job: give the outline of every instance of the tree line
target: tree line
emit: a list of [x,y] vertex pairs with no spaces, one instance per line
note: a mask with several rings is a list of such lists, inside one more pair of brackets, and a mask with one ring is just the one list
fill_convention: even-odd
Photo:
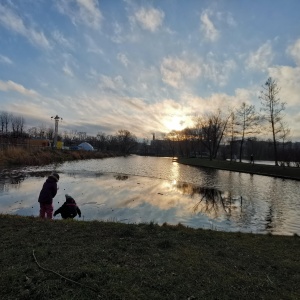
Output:
[[[246,140],[257,140],[258,136],[271,134],[272,138],[273,152],[273,158],[277,166],[279,160],[278,145],[281,143],[283,151],[290,133],[290,129],[284,121],[284,112],[286,103],[282,102],[279,97],[280,88],[275,80],[270,77],[262,87],[259,98],[261,102],[260,112],[256,111],[255,106],[244,102],[237,108],[224,110],[218,109],[211,113],[196,118],[193,128],[186,128],[180,131],[171,131],[163,137],[167,142],[173,154],[176,146],[179,155],[189,155],[184,150],[192,153],[205,151],[211,160],[216,158],[220,153],[220,147],[223,142],[229,144],[230,156],[231,161],[237,155],[240,162],[243,158],[244,144]],[[235,149],[238,143],[240,149]]]
[[[256,107],[243,101],[238,108],[223,110],[217,108],[214,112],[196,117],[193,128],[188,128],[178,131],[174,130],[164,135],[165,147],[172,156],[178,155],[187,156],[193,153],[205,152],[210,159],[215,159],[220,153],[220,148],[224,148],[224,144],[229,145],[230,160],[237,156],[239,161],[243,160],[245,142],[251,140],[252,142],[257,141],[259,136],[268,134],[272,135],[273,155],[276,165],[278,165],[279,156],[278,149],[280,143],[280,152],[284,151],[290,134],[290,130],[288,126],[284,121],[284,117],[285,103],[280,100],[279,96],[280,88],[275,80],[270,77],[262,87],[259,98],[261,102],[260,112],[256,111]],[[139,145],[139,153],[149,153],[149,142],[146,138],[139,144],[136,136],[127,130],[121,129],[115,135],[110,135],[100,132],[95,136],[88,136],[86,132],[66,131],[58,135],[58,141],[63,140],[65,146],[72,146],[84,141],[88,142],[97,149],[103,151],[118,151],[125,154],[135,153]],[[2,136],[41,138],[45,138],[51,140],[54,138],[54,127],[42,125],[30,128],[24,133],[25,119],[21,116],[16,116],[10,113],[2,111],[0,115],[1,132]],[[158,141],[152,141],[151,145],[153,153],[153,148],[162,146]]]
[[11,113],[5,111],[1,111],[0,114],[1,134],[4,135],[8,135],[21,136],[25,133],[24,131],[25,119],[21,116],[15,115]]

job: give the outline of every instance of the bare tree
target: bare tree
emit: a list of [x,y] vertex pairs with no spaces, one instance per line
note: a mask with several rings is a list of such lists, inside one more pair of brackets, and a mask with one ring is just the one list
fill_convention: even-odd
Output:
[[258,127],[260,118],[258,114],[256,113],[254,105],[250,105],[243,102],[236,112],[237,120],[236,124],[238,125],[239,129],[239,133],[241,137],[240,147],[239,154],[239,160],[241,163],[243,149],[244,139],[250,135],[252,135],[258,133],[259,131]]
[[237,132],[235,126],[236,128],[236,116],[234,112],[232,112],[230,118],[229,117],[228,128],[228,134],[230,137],[230,160],[231,162],[233,158],[234,144]]
[[208,151],[210,160],[216,158],[220,144],[225,132],[229,118],[230,118],[231,113],[226,117],[223,116],[220,109],[218,109],[217,112],[213,113],[202,118],[198,118],[196,127],[201,128],[201,141],[204,146]]
[[290,129],[287,124],[281,121],[280,124],[280,130],[278,136],[278,138],[282,140],[282,158],[285,159],[286,159],[285,154],[285,147],[286,141],[290,134]]
[[283,112],[285,108],[285,103],[280,101],[278,97],[280,90],[276,81],[270,77],[269,77],[265,84],[261,87],[263,88],[259,97],[261,101],[262,106],[261,110],[265,112],[264,116],[263,116],[266,121],[270,124],[271,128],[272,135],[273,141],[274,155],[275,165],[278,166],[277,142],[276,139],[277,135],[280,131],[280,123],[283,117]]
[[107,137],[105,133],[101,132],[100,131],[97,135],[97,146],[99,147],[97,147],[99,151],[104,151],[106,147],[107,143]]
[[15,116],[11,118],[11,121],[13,134],[19,136],[23,134],[23,132],[25,121],[23,117],[21,116]]
[[50,140],[53,140],[54,136],[54,128],[50,126],[50,127],[47,128],[45,132],[45,137]]
[[137,145],[137,140],[136,136],[131,133],[130,131],[126,130],[119,130],[116,135],[116,136],[118,143],[120,152],[124,154],[129,154]]
[[13,115],[12,114],[5,111],[3,111],[3,113],[2,111],[0,115],[1,125],[1,129],[4,134],[4,130],[6,134],[7,134],[9,130],[8,131],[9,127],[8,128],[9,124],[11,121],[13,117]]
[[149,151],[149,139],[145,138],[144,138],[142,143],[141,144],[141,151],[143,155],[147,155]]
[[37,127],[32,127],[27,130],[27,131],[30,137],[34,138],[38,137],[38,131]]

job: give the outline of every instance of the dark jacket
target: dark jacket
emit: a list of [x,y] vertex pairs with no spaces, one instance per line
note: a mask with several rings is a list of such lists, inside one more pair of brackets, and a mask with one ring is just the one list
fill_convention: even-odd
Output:
[[65,219],[69,218],[73,218],[77,216],[77,213],[81,218],[81,211],[77,205],[75,201],[72,197],[68,196],[66,199],[66,202],[58,209],[54,212],[54,216],[58,215],[56,214],[61,214],[62,218]]
[[57,179],[51,176],[49,176],[43,185],[42,189],[40,192],[39,199],[38,197],[38,202],[45,204],[52,204],[53,200],[57,193]]

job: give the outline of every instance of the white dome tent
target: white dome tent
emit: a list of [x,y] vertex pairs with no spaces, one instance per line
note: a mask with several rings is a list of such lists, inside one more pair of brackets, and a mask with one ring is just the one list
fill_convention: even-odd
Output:
[[94,151],[94,147],[90,144],[86,142],[84,142],[78,145],[78,146],[80,150],[93,151]]

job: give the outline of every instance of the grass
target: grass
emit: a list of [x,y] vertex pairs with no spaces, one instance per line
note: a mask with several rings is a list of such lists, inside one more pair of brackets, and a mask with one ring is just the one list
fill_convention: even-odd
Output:
[[179,158],[178,161],[180,163],[200,167],[205,167],[238,172],[270,176],[284,178],[289,179],[300,180],[300,168],[296,167],[287,167],[268,165],[264,165],[255,163],[253,164],[247,163],[233,162],[222,160],[212,160],[201,158]]
[[59,150],[55,150],[47,148],[43,148],[36,150],[29,150],[18,147],[11,147],[7,149],[0,151],[0,167],[22,166],[37,165],[44,165],[52,163],[84,159],[103,158],[116,156],[116,153],[109,152],[87,151],[79,151]]
[[219,299],[300,299],[300,254],[299,256],[300,240],[296,235],[292,237],[219,232],[208,230],[186,228],[182,225],[175,226],[150,224],[125,224],[110,222],[56,221],[42,220],[38,218],[0,215],[1,252],[0,257],[0,299],[7,299]]

